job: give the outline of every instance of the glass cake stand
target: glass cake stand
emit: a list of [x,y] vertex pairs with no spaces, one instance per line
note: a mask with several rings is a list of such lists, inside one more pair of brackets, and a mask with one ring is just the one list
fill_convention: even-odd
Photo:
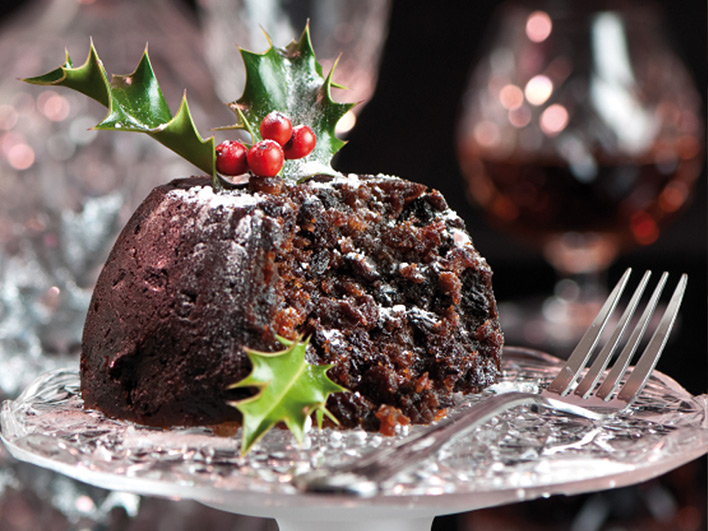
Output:
[[[631,411],[601,423],[528,407],[517,408],[499,416],[427,460],[422,461],[415,471],[399,475],[384,486],[380,496],[363,498],[347,495],[318,495],[301,493],[290,484],[294,474],[354,460],[373,448],[394,443],[398,439],[360,431],[311,430],[299,448],[286,430],[272,430],[246,458],[239,455],[239,437],[221,437],[204,428],[155,429],[106,418],[98,412],[84,409],[79,393],[79,377],[75,371],[55,370],[34,381],[15,401],[4,401],[0,417],[2,438],[12,456],[98,487],[144,495],[190,499],[221,510],[251,516],[276,518],[281,531],[319,530],[358,531],[430,530],[433,517],[558,494],[571,495],[635,484],[663,474],[708,452],[708,395],[692,396],[673,380],[657,371]],[[536,351],[506,347],[504,354],[504,375],[501,382],[479,395],[460,397],[458,408],[482,399],[487,395],[515,390],[534,391],[549,381],[563,361]],[[411,433],[426,427],[416,426]]]

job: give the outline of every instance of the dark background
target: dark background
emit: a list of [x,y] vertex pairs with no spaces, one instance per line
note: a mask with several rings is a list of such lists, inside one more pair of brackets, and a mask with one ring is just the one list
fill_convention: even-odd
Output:
[[[456,161],[454,135],[468,73],[477,58],[489,18],[500,2],[485,0],[420,1],[394,0],[388,37],[383,55],[377,92],[364,109],[337,162],[338,170],[394,174],[430,185],[443,192],[451,206],[465,219],[475,242],[494,270],[495,290],[499,301],[539,293],[550,293],[555,279],[552,271],[538,255],[486,226],[481,216],[466,200],[462,178]],[[654,481],[635,487],[586,496],[558,497],[472,513],[458,517],[439,518],[435,529],[568,529],[581,511],[593,502],[610,510],[608,519],[625,529],[680,529],[698,509],[701,517],[697,529],[706,529],[705,510],[706,499],[705,458]],[[706,178],[704,170],[690,208],[650,246],[625,254],[611,267],[608,278],[614,281],[628,264],[639,270],[646,268],[689,273],[689,290],[685,299],[680,328],[658,368],[680,381],[693,394],[704,393],[708,387],[708,355],[706,327],[708,232]],[[669,32],[681,56],[685,59],[704,99],[706,94],[706,2],[702,0],[662,0]],[[649,506],[657,489],[674,497],[684,520],[661,523],[650,516]],[[0,18],[26,2],[0,0]]]

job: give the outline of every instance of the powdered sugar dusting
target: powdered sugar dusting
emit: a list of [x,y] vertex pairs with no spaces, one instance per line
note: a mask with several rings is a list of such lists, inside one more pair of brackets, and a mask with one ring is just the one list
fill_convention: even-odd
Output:
[[454,243],[460,246],[468,245],[473,244],[469,235],[463,231],[458,229],[453,229],[452,231]]
[[[356,188],[364,184],[364,180],[361,179],[359,175],[354,173],[346,174],[337,173],[332,179],[325,181],[320,181],[314,180],[308,181],[308,185],[314,188],[329,188],[340,185],[347,185]],[[382,174],[371,175],[377,180],[399,180],[398,177]]]
[[343,346],[347,345],[346,339],[342,331],[338,329],[322,329],[321,333],[325,340],[334,345]]
[[236,241],[243,243],[247,242],[252,232],[253,216],[247,215],[242,218],[238,223],[236,230],[233,236]]
[[245,193],[238,191],[234,191],[224,190],[216,192],[212,187],[206,186],[194,186],[188,189],[174,189],[169,191],[166,195],[169,199],[193,203],[205,204],[212,208],[223,207],[245,207],[257,205],[264,200],[264,196],[260,194]]

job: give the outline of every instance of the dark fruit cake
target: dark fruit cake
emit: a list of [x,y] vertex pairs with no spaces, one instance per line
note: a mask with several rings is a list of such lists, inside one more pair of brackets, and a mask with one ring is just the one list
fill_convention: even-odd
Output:
[[94,99],[110,111],[95,129],[145,133],[183,157],[207,175],[174,181],[153,190],[123,229],[98,279],[85,322],[80,369],[82,396],[86,407],[98,409],[109,416],[155,426],[197,425],[218,426],[221,434],[240,424],[244,454],[272,427],[283,423],[300,442],[309,419],[391,434],[397,425],[428,423],[446,414],[455,393],[478,392],[498,379],[503,340],[491,283],[492,271],[474,247],[461,219],[449,209],[441,193],[401,178],[376,175],[342,175],[331,167],[332,156],[344,145],[334,129],[354,104],[336,102],[331,96],[333,67],[325,78],[315,57],[307,27],[298,41],[259,54],[242,50],[247,79],[242,97],[228,104],[238,121],[220,130],[241,129],[246,135],[216,143],[199,135],[185,98],[174,117],[163,98],[146,51],[133,74],[109,77],[92,44],[85,63],[75,68],[68,55],[63,67],[26,81],[44,86],[66,86]]
[[247,376],[251,367],[243,347],[272,351],[276,334],[293,339],[300,334],[312,336],[306,353],[311,363],[334,365],[328,376],[351,392],[331,394],[327,407],[344,426],[389,432],[398,423],[427,423],[443,414],[454,392],[476,392],[494,382],[499,375],[502,340],[491,283],[491,270],[473,246],[463,224],[438,192],[396,177],[352,176],[283,186],[280,193],[268,194],[242,190],[215,192],[208,178],[181,179],[155,189],[133,216],[121,234],[97,282],[85,326],[81,365],[82,396],[87,406],[117,417],[157,426],[215,424],[239,419],[239,412],[226,404],[237,396],[226,386]]

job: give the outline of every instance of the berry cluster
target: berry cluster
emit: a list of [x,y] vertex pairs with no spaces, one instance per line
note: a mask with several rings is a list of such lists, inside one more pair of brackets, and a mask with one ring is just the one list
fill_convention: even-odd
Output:
[[219,173],[229,176],[239,175],[250,171],[257,176],[270,177],[277,175],[282,168],[285,159],[299,159],[305,157],[313,151],[316,144],[316,137],[312,130],[306,125],[298,125],[293,127],[290,118],[277,111],[272,111],[261,121],[260,130],[262,139],[249,148],[240,142],[228,140],[221,143],[216,147],[216,168]]

